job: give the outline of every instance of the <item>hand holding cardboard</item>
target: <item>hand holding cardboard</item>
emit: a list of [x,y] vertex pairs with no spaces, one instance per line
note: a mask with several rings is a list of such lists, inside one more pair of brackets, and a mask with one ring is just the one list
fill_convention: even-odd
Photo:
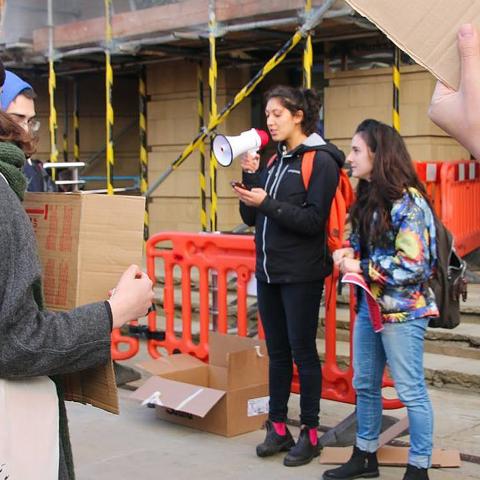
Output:
[[461,75],[459,91],[455,91],[438,81],[432,97],[429,113],[430,119],[446,132],[455,138],[467,148],[476,159],[480,158],[480,35],[474,26],[470,24],[462,25],[458,33],[458,44],[461,61]]
[[480,26],[480,3],[469,0],[458,0],[454,2],[447,0],[403,0],[399,2],[380,0],[345,0],[349,5],[372,22],[400,48],[410,55],[417,63],[425,67],[440,81],[434,93],[429,111],[430,118],[441,128],[465,146],[475,158],[480,158],[480,51],[478,31],[475,27]]

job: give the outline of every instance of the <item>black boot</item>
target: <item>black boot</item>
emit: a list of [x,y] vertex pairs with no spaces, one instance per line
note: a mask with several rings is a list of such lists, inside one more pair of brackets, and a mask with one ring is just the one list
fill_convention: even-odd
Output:
[[348,462],[337,468],[325,471],[323,475],[323,480],[353,480],[359,478],[374,478],[379,477],[378,463],[376,453],[369,453],[361,450],[355,446],[354,447],[352,455]]
[[288,451],[295,443],[291,434],[287,427],[286,430],[286,434],[282,436],[277,434],[271,421],[267,420],[265,423],[266,432],[266,436],[264,442],[256,446],[256,450],[257,456],[261,457],[265,457],[270,456],[282,451]]
[[407,467],[403,480],[429,480],[428,473],[428,469],[424,468],[419,468],[415,466],[408,464]]
[[320,450],[319,444],[313,445],[310,440],[309,429],[305,427],[301,429],[298,440],[294,447],[290,449],[284,460],[284,466],[300,466],[309,463],[315,457],[319,456]]

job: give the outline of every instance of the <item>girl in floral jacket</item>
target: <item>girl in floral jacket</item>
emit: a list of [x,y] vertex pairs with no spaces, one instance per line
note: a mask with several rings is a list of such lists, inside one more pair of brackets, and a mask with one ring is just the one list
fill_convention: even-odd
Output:
[[351,248],[336,251],[333,259],[343,273],[354,272],[363,276],[380,308],[382,323],[380,332],[376,333],[364,293],[358,292],[358,312],[354,329],[353,347],[354,385],[357,395],[357,434],[353,454],[349,461],[341,467],[325,472],[323,478],[327,480],[346,480],[356,478],[373,478],[379,476],[376,454],[381,425],[382,409],[381,389],[383,372],[387,363],[394,381],[398,396],[408,409],[411,443],[408,464],[403,480],[428,479],[428,469],[431,464],[433,426],[432,409],[425,383],[423,367],[424,336],[430,317],[439,315],[433,293],[427,284],[436,262],[436,247],[434,218],[423,186],[416,175],[414,166],[402,138],[393,128],[374,120],[365,120],[358,127],[352,141],[352,149],[347,159],[351,166],[353,176],[359,179],[356,202],[351,211],[352,234],[350,238]]

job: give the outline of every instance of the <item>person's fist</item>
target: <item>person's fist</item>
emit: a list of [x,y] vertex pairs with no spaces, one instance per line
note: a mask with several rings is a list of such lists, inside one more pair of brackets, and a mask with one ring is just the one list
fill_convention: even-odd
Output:
[[336,267],[339,267],[341,262],[343,258],[354,258],[354,253],[352,248],[348,247],[349,248],[342,248],[334,251],[332,255],[332,258],[334,263]]
[[131,265],[121,276],[115,288],[111,291],[111,295],[109,301],[112,311],[113,319],[113,327],[117,328],[129,321],[134,320],[142,316],[146,315],[153,302],[154,295],[152,282],[148,276],[140,270],[137,265]]
[[247,152],[242,155],[240,159],[241,165],[241,167],[244,172],[251,173],[255,173],[258,169],[259,168],[260,156],[257,152],[253,154],[249,152]]

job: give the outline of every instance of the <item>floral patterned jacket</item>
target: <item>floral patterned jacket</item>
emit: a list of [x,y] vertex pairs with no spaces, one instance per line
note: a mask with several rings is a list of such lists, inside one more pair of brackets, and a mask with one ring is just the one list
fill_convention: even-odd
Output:
[[[428,286],[427,282],[431,275],[436,263],[436,236],[434,218],[430,208],[419,191],[411,187],[393,206],[391,210],[392,229],[387,235],[388,241],[386,246],[378,246],[368,242],[369,257],[361,259],[361,267],[363,275],[367,282],[381,309],[383,322],[388,323],[402,322],[430,316],[438,316],[438,311],[433,292]],[[352,233],[350,237],[351,246],[360,258],[360,240],[357,233]]]

